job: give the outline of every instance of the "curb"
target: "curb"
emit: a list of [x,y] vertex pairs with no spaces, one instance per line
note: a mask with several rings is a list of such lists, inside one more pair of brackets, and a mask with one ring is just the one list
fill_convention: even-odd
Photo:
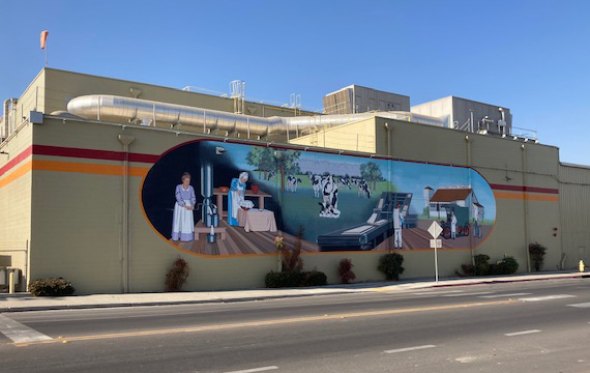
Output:
[[573,279],[579,279],[590,278],[590,273],[582,273],[578,275],[573,274],[555,275],[548,277],[530,278],[526,278],[518,279],[520,278],[500,279],[483,279],[477,282],[464,283],[450,284],[435,284],[431,286],[425,287],[438,288],[460,286],[465,286],[487,284],[513,283],[522,282],[546,281],[550,280]]
[[477,280],[476,282],[439,284],[434,283],[422,286],[410,287],[403,287],[408,284],[391,285],[379,287],[356,289],[350,289],[353,291],[336,291],[317,293],[295,294],[287,294],[264,296],[243,297],[231,298],[226,299],[222,298],[201,300],[171,301],[137,302],[116,303],[112,304],[107,303],[62,305],[30,306],[26,307],[0,308],[0,313],[10,313],[40,311],[69,310],[92,309],[120,308],[131,307],[146,307],[180,305],[236,303],[242,302],[307,297],[330,295],[357,294],[358,293],[378,293],[389,287],[395,287],[401,290],[413,290],[433,288],[441,288],[461,286],[471,286],[475,285],[543,281],[567,279],[579,279],[590,278],[590,273],[581,273],[579,274],[547,275],[546,277],[530,278],[495,278]]
[[332,295],[351,294],[357,292],[323,292],[325,293],[295,294],[290,294],[266,296],[244,297],[224,299],[224,298],[201,300],[173,301],[137,302],[118,303],[112,304],[103,303],[91,304],[59,305],[37,306],[6,308],[0,308],[0,313],[10,313],[40,311],[67,310],[94,309],[119,308],[132,307],[146,307],[161,306],[180,305],[205,304],[240,303],[238,302],[257,301],[291,298],[298,298],[315,296]]

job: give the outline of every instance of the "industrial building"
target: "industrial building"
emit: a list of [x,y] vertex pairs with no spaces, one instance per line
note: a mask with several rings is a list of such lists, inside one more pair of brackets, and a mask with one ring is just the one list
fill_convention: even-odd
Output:
[[[485,253],[495,261],[507,255],[517,258],[521,272],[531,271],[527,244],[537,241],[548,248],[544,269],[574,269],[580,259],[590,261],[590,167],[559,162],[559,148],[540,142],[532,131],[517,132],[509,108],[453,97],[410,106],[410,97],[353,85],[325,96],[323,113],[250,101],[238,83],[229,95],[220,96],[44,67],[20,96],[4,100],[0,152],[0,266],[18,268],[20,291],[31,279],[64,276],[82,293],[106,293],[163,291],[165,273],[177,256],[185,258],[191,270],[185,290],[253,288],[263,286],[265,273],[277,269],[276,237],[282,234],[288,246],[295,244],[301,226],[304,268],[325,271],[330,282],[338,282],[337,263],[343,258],[351,258],[359,281],[380,280],[376,261],[386,251],[397,250],[404,255],[404,278],[424,278],[434,274],[434,259],[423,227],[435,220],[460,233],[444,237],[438,260],[441,275],[451,275],[476,254]],[[329,244],[334,237],[342,246]],[[6,280],[0,271],[0,286]]]

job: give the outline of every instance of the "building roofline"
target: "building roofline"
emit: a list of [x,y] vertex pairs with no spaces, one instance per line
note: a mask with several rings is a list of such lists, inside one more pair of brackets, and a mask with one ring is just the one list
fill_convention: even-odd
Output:
[[[139,84],[156,88],[172,90],[180,92],[185,92],[186,94],[190,94],[214,97],[221,99],[232,100],[232,98],[199,92],[185,91],[179,88],[161,85],[156,84],[125,79],[92,74],[49,67],[44,67],[38,75],[39,75],[44,71],[54,71],[62,73],[72,74],[95,78],[112,80],[124,83],[135,84]],[[246,99],[246,103],[257,104],[279,109],[284,110],[292,109],[274,104],[254,101],[250,101]],[[320,115],[319,112],[309,110],[301,109],[301,112]]]

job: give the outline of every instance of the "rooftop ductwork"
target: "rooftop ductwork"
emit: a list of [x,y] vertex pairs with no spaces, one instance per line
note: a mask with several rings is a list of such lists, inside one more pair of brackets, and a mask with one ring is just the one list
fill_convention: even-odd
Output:
[[69,101],[67,108],[69,113],[84,118],[105,121],[140,123],[155,126],[160,122],[174,126],[179,124],[201,127],[205,133],[218,130],[230,133],[240,132],[248,137],[254,136],[272,138],[276,136],[292,138],[325,128],[366,119],[377,116],[387,118],[442,126],[443,122],[436,118],[404,112],[371,112],[355,114],[307,116],[291,117],[261,117],[238,114],[187,106],[112,95],[88,95],[75,98]]

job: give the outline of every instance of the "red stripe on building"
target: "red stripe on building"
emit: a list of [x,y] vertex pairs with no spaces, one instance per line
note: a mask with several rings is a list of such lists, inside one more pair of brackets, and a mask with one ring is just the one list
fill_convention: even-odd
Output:
[[32,154],[32,147],[30,146],[9,161],[2,167],[0,169],[0,177],[11,169],[16,165],[27,158]]
[[490,184],[491,188],[495,190],[504,190],[509,191],[526,192],[543,193],[550,194],[559,194],[559,189],[525,186],[510,185],[496,184]]
[[[78,148],[64,147],[41,145],[33,145],[33,154],[38,155],[57,156],[77,158],[96,159],[102,160],[121,161],[125,159],[125,152]],[[128,153],[128,160],[132,162],[149,163],[154,163],[159,159],[158,155],[147,154],[143,153]]]

